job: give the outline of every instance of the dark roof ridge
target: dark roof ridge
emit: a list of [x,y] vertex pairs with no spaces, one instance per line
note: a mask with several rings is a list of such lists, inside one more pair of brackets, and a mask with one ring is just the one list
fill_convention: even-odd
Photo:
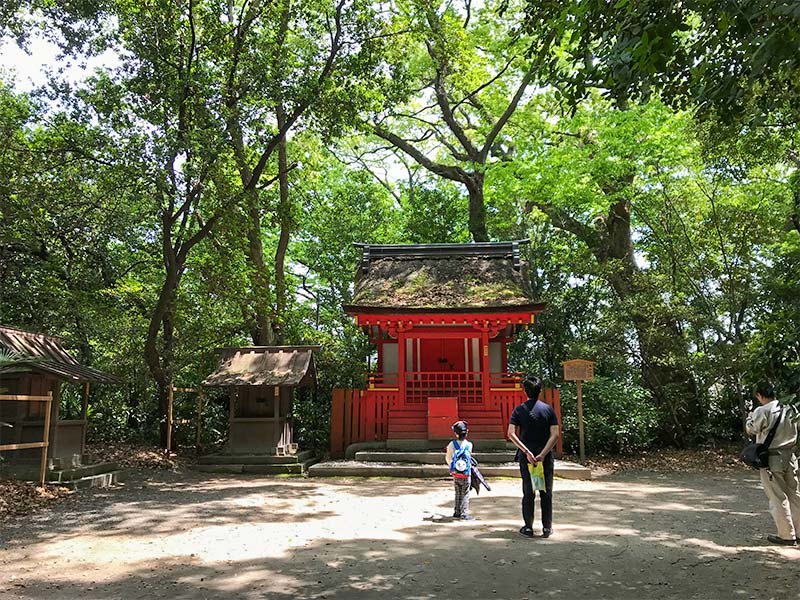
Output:
[[476,258],[508,258],[512,260],[514,269],[519,270],[521,265],[520,246],[530,244],[530,239],[499,242],[446,243],[440,244],[372,244],[354,243],[354,246],[362,249],[361,269],[363,273],[368,273],[371,262],[386,258],[415,259]]
[[273,351],[277,352],[282,351],[314,351],[321,350],[322,346],[320,345],[287,345],[259,346],[252,345],[248,346],[234,346],[217,348],[218,351],[227,350],[234,350],[253,351],[257,350],[264,351]]

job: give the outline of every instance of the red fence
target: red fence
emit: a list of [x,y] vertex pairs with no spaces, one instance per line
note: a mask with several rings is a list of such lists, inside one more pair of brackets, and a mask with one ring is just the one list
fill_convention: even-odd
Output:
[[355,442],[376,441],[386,440],[388,432],[388,414],[392,403],[397,401],[398,392],[390,390],[370,390],[334,389],[332,398],[331,419],[331,456],[342,456],[348,445]]
[[[482,405],[484,401],[483,394],[482,373],[478,371],[470,372],[437,371],[433,372],[407,371],[405,375],[405,404],[409,406],[419,405],[424,406],[428,397],[433,396],[457,397],[460,405]],[[490,387],[504,387],[519,389],[519,382],[524,375],[517,373],[490,373],[489,378]],[[368,384],[371,389],[385,387],[398,388],[398,373],[374,373],[368,373]]]
[[[387,439],[389,410],[397,407],[399,392],[395,389],[376,389],[369,390],[333,389],[331,416],[331,456],[343,456],[348,445],[358,442],[382,441]],[[500,411],[502,423],[505,427],[514,408],[526,399],[523,390],[495,390],[491,390],[490,407]],[[545,387],[542,391],[541,399],[553,407],[561,424],[560,390]],[[556,455],[560,457],[563,450],[562,437],[560,436],[556,445]],[[504,428],[502,434],[504,438],[506,433]]]

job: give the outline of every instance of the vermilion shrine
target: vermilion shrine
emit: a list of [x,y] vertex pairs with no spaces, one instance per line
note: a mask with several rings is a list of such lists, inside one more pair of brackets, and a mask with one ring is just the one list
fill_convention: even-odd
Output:
[[[441,440],[451,438],[450,425],[459,418],[469,422],[470,437],[485,440],[504,440],[511,410],[526,399],[520,385],[521,374],[508,371],[507,346],[519,331],[529,326],[546,305],[532,301],[525,267],[520,258],[520,247],[530,241],[491,243],[411,245],[361,245],[363,254],[356,278],[353,301],[344,307],[376,347],[377,361],[374,370],[368,373],[366,390],[335,390],[332,411],[332,454],[341,454],[348,443],[385,440],[389,442]],[[558,396],[550,391],[544,399],[551,402]]]

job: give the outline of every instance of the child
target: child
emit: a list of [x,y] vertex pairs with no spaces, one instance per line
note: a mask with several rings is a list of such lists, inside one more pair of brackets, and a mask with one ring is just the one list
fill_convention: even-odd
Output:
[[454,432],[456,439],[450,442],[446,449],[446,462],[450,468],[450,472],[453,477],[455,491],[454,518],[465,520],[471,520],[475,518],[469,514],[469,495],[470,487],[472,443],[466,440],[468,429],[466,421],[458,421],[451,426]]

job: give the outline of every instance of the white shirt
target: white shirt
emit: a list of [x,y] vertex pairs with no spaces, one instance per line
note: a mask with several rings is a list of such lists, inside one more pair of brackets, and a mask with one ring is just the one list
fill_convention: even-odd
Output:
[[746,429],[749,434],[756,436],[756,442],[760,443],[764,441],[779,415],[781,408],[783,411],[783,416],[770,445],[771,450],[790,447],[796,445],[798,433],[798,413],[793,407],[780,406],[776,399],[770,402],[760,406],[750,413],[746,422]]

